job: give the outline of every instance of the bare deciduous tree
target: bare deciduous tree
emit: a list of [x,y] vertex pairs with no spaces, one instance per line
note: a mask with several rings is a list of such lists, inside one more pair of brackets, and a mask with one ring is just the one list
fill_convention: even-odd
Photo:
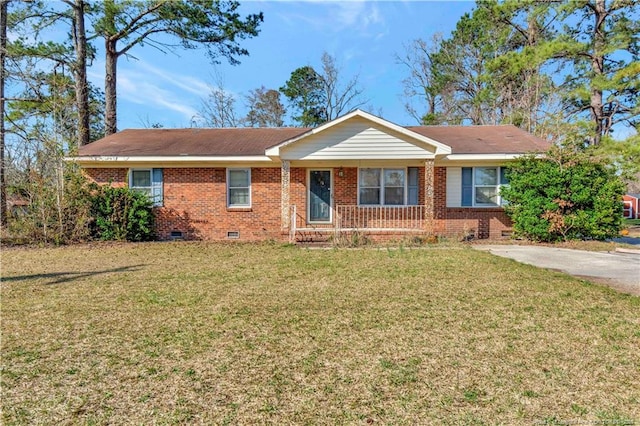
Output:
[[263,85],[261,87],[250,91],[246,97],[247,105],[249,109],[247,116],[245,120],[248,126],[253,127],[283,127],[286,110],[280,99],[280,92],[273,89],[266,89]]
[[364,90],[359,82],[359,75],[355,75],[349,80],[342,80],[341,75],[341,70],[338,66],[334,57],[324,52],[321,59],[322,69],[320,76],[323,83],[323,88],[325,95],[325,110],[326,120],[329,121],[341,116],[348,111],[356,109],[366,104],[369,100],[363,98]]
[[206,98],[202,99],[201,107],[198,115],[196,118],[198,125],[205,127],[223,128],[226,127],[238,127],[242,125],[242,121],[238,116],[236,107],[237,99],[235,95],[225,89],[224,79],[220,74],[216,74],[212,85],[209,85],[210,91]]

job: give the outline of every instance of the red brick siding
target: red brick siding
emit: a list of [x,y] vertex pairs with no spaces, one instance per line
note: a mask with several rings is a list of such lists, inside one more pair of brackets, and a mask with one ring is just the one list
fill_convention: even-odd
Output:
[[478,238],[482,239],[487,238],[498,239],[502,237],[503,231],[510,230],[513,224],[502,208],[446,208],[446,167],[435,167],[435,179],[434,198],[435,233],[452,237],[456,237],[466,235],[472,233]]
[[[172,231],[181,231],[189,239],[226,240],[228,231],[240,231],[240,240],[286,239],[281,230],[281,168],[251,168],[251,187],[252,207],[245,209],[227,209],[226,168],[164,168],[164,206],[156,210],[158,236],[162,239],[168,239]],[[434,215],[433,230],[435,234],[456,237],[472,232],[479,238],[500,238],[503,231],[511,228],[511,223],[502,209],[470,208],[446,208],[446,167],[434,167]],[[357,205],[358,167],[333,168],[333,187],[334,205]],[[290,175],[290,204],[297,207],[297,227],[306,227],[307,205],[307,168],[292,167]],[[128,168],[96,169],[85,169],[85,173],[97,183],[118,186],[127,186]],[[419,181],[424,182],[425,167],[419,167]],[[419,203],[424,204],[424,188],[420,187]],[[384,239],[394,239],[390,236],[379,236]]]
[[[252,204],[250,208],[237,209],[227,208],[226,168],[165,168],[163,172],[163,207],[156,209],[156,228],[159,239],[168,239],[172,231],[181,231],[187,239],[227,240],[227,231],[239,231],[241,240],[263,240],[271,238],[281,239],[280,224],[280,168],[251,168],[251,190]],[[127,169],[88,169],[85,172],[98,183],[107,183],[111,178],[116,186],[126,186]],[[105,170],[111,170],[112,174],[104,173]]]
[[89,168],[83,171],[88,178],[101,185],[110,184],[114,187],[123,187],[128,185],[128,168]]
[[292,167],[290,170],[290,205],[296,207],[296,228],[306,227],[306,202],[307,172],[307,168]]
[[[357,205],[358,189],[358,168],[335,168],[333,171],[333,177],[334,181],[333,185],[334,205]],[[343,176],[338,175],[342,172]]]

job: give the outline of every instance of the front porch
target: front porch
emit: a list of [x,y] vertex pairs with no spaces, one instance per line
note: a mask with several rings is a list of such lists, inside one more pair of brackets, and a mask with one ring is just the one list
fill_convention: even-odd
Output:
[[[377,234],[375,239],[390,238],[401,238],[409,234],[424,234],[433,233],[434,213],[434,160],[427,160],[407,162],[401,166],[398,161],[388,165],[379,163],[380,167],[374,167],[368,162],[359,167],[350,165],[339,166],[333,165],[306,167],[299,163],[292,167],[288,161],[283,161],[281,171],[281,217],[282,231],[292,243],[327,240],[356,233]],[[381,179],[379,186],[373,190],[363,185],[363,176],[373,174]],[[394,186],[384,186],[393,179]]]
[[385,235],[391,235],[399,237],[409,234],[427,234],[433,232],[433,222],[426,205],[398,206],[378,206],[338,205],[332,210],[333,223],[309,223],[305,214],[300,214],[296,205],[291,205],[290,210],[290,218],[289,241],[293,243],[304,241],[326,241],[331,238],[338,238],[357,233]]
[[281,163],[281,227],[283,234],[288,234],[293,242],[301,231],[325,234],[361,231],[393,234],[430,232],[434,216],[434,163],[437,157],[451,153],[450,147],[428,137],[360,111],[356,111],[267,150],[266,155]]

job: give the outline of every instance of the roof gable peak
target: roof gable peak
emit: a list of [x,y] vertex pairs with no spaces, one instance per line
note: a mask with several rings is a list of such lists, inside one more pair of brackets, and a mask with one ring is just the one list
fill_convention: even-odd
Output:
[[426,136],[359,109],[356,109],[342,116],[330,121],[299,135],[272,147],[266,150],[266,155],[272,157],[276,157],[280,156],[280,149],[284,148],[317,134],[327,131],[348,121],[359,118],[363,119],[383,128],[434,147],[435,154],[451,154],[451,148],[446,145]]

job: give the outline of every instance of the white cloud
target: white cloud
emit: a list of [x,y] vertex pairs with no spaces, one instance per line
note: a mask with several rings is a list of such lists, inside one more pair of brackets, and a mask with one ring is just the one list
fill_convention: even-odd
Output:
[[[292,8],[285,13],[277,14],[288,26],[298,26],[301,21],[317,30],[336,33],[348,30],[356,32],[363,36],[368,36],[373,26],[385,26],[385,20],[376,2],[359,0],[351,1],[338,1],[312,0],[304,2],[292,4]],[[303,12],[296,11],[294,5],[303,8]],[[380,33],[379,28],[375,33]]]
[[[200,103],[201,98],[211,91],[208,84],[197,78],[192,76],[168,71],[142,60],[136,60],[130,64],[121,60],[118,65],[117,88],[119,121],[127,122],[126,127],[130,126],[132,116],[151,115],[150,110],[162,110],[176,112],[189,122],[199,113],[195,107]],[[88,78],[91,83],[102,89],[104,84],[104,60],[97,60],[88,71]]]
[[[182,91],[171,90],[173,86],[165,82],[151,81],[148,78],[148,74],[137,71],[129,70],[121,70],[118,79],[118,95],[120,99],[139,105],[143,105],[149,107],[174,111],[182,115],[186,120],[190,120],[199,112],[189,104],[184,102],[185,97]],[[182,84],[174,84],[173,88],[177,87],[181,88]]]
[[147,62],[143,61],[137,61],[137,68],[145,70],[152,74],[161,78],[165,82],[171,84],[196,95],[200,96],[204,93],[208,93],[209,87],[206,83],[196,78],[191,76],[167,72],[167,71],[161,68],[154,66]]

